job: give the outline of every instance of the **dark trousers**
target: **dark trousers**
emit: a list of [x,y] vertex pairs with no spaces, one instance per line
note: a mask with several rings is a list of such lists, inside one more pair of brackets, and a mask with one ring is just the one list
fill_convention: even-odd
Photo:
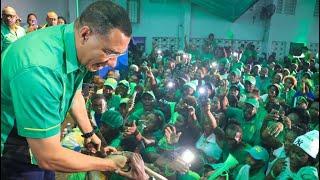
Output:
[[42,169],[35,165],[28,164],[16,162],[5,162],[1,157],[1,179],[8,180],[55,180],[55,172]]

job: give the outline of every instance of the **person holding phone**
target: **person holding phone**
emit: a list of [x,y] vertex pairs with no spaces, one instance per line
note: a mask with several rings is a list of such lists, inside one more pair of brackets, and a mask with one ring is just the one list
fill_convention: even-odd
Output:
[[39,28],[37,21],[37,15],[34,13],[29,13],[27,17],[27,23],[28,25],[24,28],[26,29],[26,33],[27,33],[35,31]]

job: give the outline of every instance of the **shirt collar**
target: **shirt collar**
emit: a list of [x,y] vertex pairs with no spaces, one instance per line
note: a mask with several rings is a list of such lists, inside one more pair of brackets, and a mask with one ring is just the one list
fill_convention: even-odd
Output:
[[70,73],[79,69],[83,69],[79,63],[77,57],[77,52],[75,44],[75,36],[74,27],[74,23],[70,23],[70,24],[65,25],[64,35],[63,39],[64,38],[66,53],[65,58],[66,56],[66,69],[67,73]]

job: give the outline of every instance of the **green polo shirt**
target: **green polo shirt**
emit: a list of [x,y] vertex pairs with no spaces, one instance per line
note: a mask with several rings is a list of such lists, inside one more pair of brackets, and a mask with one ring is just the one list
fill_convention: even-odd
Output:
[[39,30],[24,37],[18,40],[10,46],[7,49],[2,55],[1,60],[1,149],[1,156],[11,160],[14,156],[18,157],[23,156],[25,161],[30,158],[31,153],[25,152],[15,152],[12,150],[21,147],[25,148],[30,151],[26,142],[26,138],[45,138],[60,134],[61,124],[65,118],[67,113],[71,106],[75,92],[82,87],[82,80],[87,71],[84,66],[80,66],[77,58],[74,33],[74,24],[57,26]]
[[8,26],[5,23],[1,23],[1,52],[2,52],[13,42],[20,38],[26,34],[25,30],[23,28],[19,26],[17,26],[17,28],[16,32],[11,31]]
[[256,115],[252,120],[248,121],[245,118],[244,112],[243,110],[238,108],[228,107],[226,113],[226,117],[229,118],[233,118],[240,123],[241,126],[243,131],[243,142],[247,143],[251,145],[256,145],[260,143],[260,130],[262,126],[263,121],[266,114],[263,110],[259,109],[258,110]]

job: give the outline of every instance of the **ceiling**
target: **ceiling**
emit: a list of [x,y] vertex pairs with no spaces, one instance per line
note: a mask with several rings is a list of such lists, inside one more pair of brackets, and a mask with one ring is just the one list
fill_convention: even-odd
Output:
[[258,0],[191,0],[191,4],[192,3],[205,9],[209,12],[215,15],[225,19],[232,22],[236,21],[242,14],[246,12],[249,8],[255,4]]

